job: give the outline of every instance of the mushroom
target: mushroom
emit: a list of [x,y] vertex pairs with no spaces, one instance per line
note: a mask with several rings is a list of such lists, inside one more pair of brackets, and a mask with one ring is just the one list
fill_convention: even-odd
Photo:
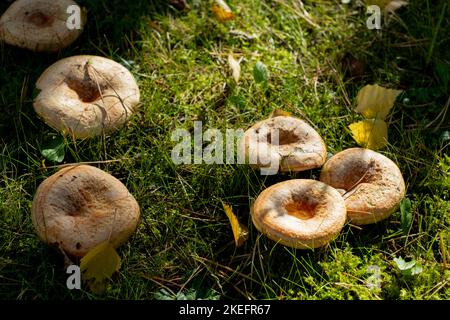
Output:
[[77,138],[86,138],[96,136],[113,131],[126,122],[138,106],[140,97],[139,88],[133,76],[125,67],[114,61],[103,57],[82,55],[63,59],[50,66],[38,79],[36,85],[40,92],[34,101],[34,109],[45,122],[56,129]]
[[136,228],[140,215],[139,205],[127,189],[118,179],[99,169],[88,165],[67,166],[46,179],[38,188],[32,204],[32,220],[39,238],[46,243],[58,246],[68,254],[75,257],[82,257],[91,249],[103,242],[109,241],[115,248],[126,241]]
[[269,238],[284,245],[300,249],[309,249],[323,246],[333,239],[342,229],[346,220],[346,210],[344,201],[337,190],[319,181],[307,179],[295,179],[278,183],[264,190],[258,197],[253,205],[251,214],[253,223],[258,230]]
[[250,165],[261,168],[267,167],[274,164],[283,171],[302,171],[322,166],[326,159],[326,146],[323,140],[320,136],[311,126],[301,119],[289,116],[275,116],[259,122],[246,131],[240,143],[240,150],[245,156]]
[[0,39],[11,45],[36,51],[50,52],[57,51],[68,46],[75,41],[82,32],[86,19],[85,12],[80,10],[79,27],[69,28],[67,23],[70,18],[69,10],[71,6],[77,6],[76,2],[69,0],[16,0],[5,12],[0,19]]
[[322,170],[320,178],[321,181],[333,187],[341,190],[345,201],[348,217],[353,224],[362,225],[378,222],[386,218],[395,212],[405,195],[405,184],[401,172],[397,166],[393,161],[381,154],[368,149],[358,148],[352,148],[340,152],[329,159],[325,164]]

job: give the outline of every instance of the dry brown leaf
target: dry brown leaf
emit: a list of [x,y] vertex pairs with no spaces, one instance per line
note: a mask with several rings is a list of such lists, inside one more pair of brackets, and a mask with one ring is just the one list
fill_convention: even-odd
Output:
[[241,72],[240,63],[239,61],[235,60],[232,54],[231,53],[228,57],[228,63],[232,72],[233,79],[234,79],[237,84],[239,81]]

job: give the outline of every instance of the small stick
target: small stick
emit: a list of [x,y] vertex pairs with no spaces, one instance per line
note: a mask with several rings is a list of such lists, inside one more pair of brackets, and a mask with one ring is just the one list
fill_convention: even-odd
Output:
[[82,162],[63,164],[61,165],[47,166],[44,168],[41,169],[45,169],[62,168],[72,166],[86,165],[97,164],[105,164],[109,163],[118,162],[125,160],[129,160],[132,158],[125,158],[121,159],[116,159],[100,161],[92,161]]

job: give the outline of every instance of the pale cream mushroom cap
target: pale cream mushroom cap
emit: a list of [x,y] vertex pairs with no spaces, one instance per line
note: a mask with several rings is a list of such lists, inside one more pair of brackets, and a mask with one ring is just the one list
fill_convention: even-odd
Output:
[[62,59],[51,66],[41,75],[36,84],[40,92],[34,101],[34,109],[47,124],[60,131],[76,138],[86,138],[112,132],[124,124],[136,110],[140,100],[139,88],[133,76],[125,67],[114,61],[103,57],[83,55]]
[[307,179],[295,179],[278,183],[264,190],[258,197],[253,205],[251,214],[253,223],[258,230],[269,238],[284,245],[300,249],[309,249],[323,246],[337,236],[344,226],[346,219],[346,210],[344,201],[337,190],[319,181]]
[[392,160],[377,152],[368,149],[358,148],[351,148],[340,152],[333,156],[326,162],[322,170],[320,178],[321,181],[335,188],[345,190],[343,195],[346,204],[348,217],[352,224],[363,225],[377,222],[385,219],[397,210],[401,201],[405,195],[405,183],[399,168]]
[[82,257],[91,249],[99,244],[109,240],[116,247],[125,242],[135,230],[139,220],[140,214],[139,205],[123,184],[113,176],[95,167],[84,165],[65,167],[48,178],[38,187],[32,205],[32,220],[38,235],[43,242],[58,246],[71,256]]
[[75,41],[82,32],[86,19],[86,15],[84,11],[80,9],[80,29],[75,29],[71,30],[66,26],[71,14],[66,11],[70,6],[77,5],[73,0],[17,0],[10,6],[0,19],[0,39],[11,45],[36,51],[43,51],[48,52],[57,51],[68,46]]
[[[240,141],[239,151],[245,155],[246,159],[252,166],[261,168],[268,167],[272,164],[278,163],[281,171],[302,171],[322,166],[326,159],[326,146],[320,135],[311,126],[301,119],[289,116],[277,116],[266,119],[255,124],[245,132],[243,137]],[[278,143],[276,143],[276,134],[273,133],[278,131]]]

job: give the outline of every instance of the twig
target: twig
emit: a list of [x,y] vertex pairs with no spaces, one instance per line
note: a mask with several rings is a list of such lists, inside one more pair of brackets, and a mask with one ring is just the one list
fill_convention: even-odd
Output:
[[44,169],[63,168],[71,166],[89,165],[94,164],[105,164],[109,163],[118,162],[126,160],[130,160],[133,158],[123,158],[121,159],[116,159],[100,161],[92,161],[82,162],[63,164],[62,165],[46,166],[45,168],[41,168]]

